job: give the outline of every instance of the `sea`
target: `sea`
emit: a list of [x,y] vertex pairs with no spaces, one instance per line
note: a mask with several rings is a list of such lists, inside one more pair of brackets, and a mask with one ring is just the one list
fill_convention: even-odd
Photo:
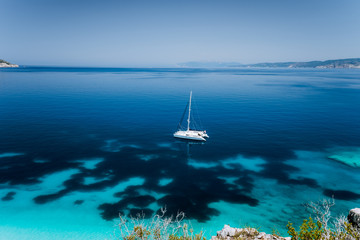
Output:
[[[49,239],[120,239],[119,226],[119,213],[124,219],[141,215],[146,221],[158,213],[159,209],[166,208],[166,216],[173,216],[182,211],[194,232],[203,231],[206,237],[214,236],[226,223],[232,227],[253,227],[268,233],[276,232],[288,237],[286,225],[291,222],[298,227],[304,219],[315,215],[305,206],[311,202],[336,201],[330,212],[334,218],[348,213],[350,209],[360,206],[360,69],[314,69],[228,68],[215,69],[171,68],[82,68],[60,67],[22,67],[0,70],[0,239],[42,240]],[[192,94],[191,123],[207,131],[209,137],[206,142],[184,141],[173,137],[189,100],[190,90]],[[183,126],[188,114],[185,110]]]

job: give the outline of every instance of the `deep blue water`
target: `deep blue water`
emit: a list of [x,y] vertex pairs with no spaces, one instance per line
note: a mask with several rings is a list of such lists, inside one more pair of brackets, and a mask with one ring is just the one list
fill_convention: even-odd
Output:
[[[16,69],[0,69],[0,198],[0,214],[8,217],[0,221],[0,232],[10,237],[31,239],[35,236],[46,239],[48,233],[57,234],[57,239],[66,239],[67,233],[83,229],[93,236],[106,236],[104,229],[112,229],[111,221],[117,218],[119,213],[126,215],[144,212],[149,216],[166,204],[169,215],[183,210],[196,229],[205,228],[210,234],[222,228],[223,224],[239,225],[256,225],[269,232],[273,227],[284,233],[287,221],[298,223],[309,214],[303,209],[302,204],[333,196],[337,202],[333,214],[346,213],[350,208],[359,207],[360,191],[360,169],[329,159],[330,155],[352,151],[360,163],[360,70],[342,69],[325,70],[309,69],[148,69],[58,68],[28,67]],[[192,144],[174,139],[172,135],[187,103],[190,90],[193,90],[193,110],[210,136],[205,144]],[[74,226],[82,214],[92,219]],[[52,223],[60,218],[66,219],[60,227]],[[94,231],[94,223],[102,227]],[[50,212],[55,207],[59,213]],[[85,239],[88,235],[76,235]]]

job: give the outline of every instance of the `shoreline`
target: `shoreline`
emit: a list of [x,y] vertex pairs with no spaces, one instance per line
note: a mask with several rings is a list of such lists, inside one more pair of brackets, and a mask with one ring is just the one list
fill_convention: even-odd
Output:
[[0,63],[0,68],[18,68],[19,66],[20,65],[14,64]]

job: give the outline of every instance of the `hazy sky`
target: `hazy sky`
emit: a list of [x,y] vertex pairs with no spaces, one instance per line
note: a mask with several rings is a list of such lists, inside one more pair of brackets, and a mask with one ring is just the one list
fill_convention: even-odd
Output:
[[173,66],[177,63],[189,61],[234,61],[242,63],[285,61],[305,61],[360,57],[360,0],[203,0],[125,0],[112,1],[100,0],[95,1],[89,0],[0,0],[0,58],[22,65],[108,66],[110,67]]

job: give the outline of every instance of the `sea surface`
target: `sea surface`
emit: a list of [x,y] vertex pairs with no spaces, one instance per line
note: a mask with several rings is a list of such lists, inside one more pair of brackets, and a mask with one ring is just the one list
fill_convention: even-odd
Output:
[[[236,227],[253,226],[270,233],[274,230],[286,235],[286,225],[289,220],[297,225],[310,215],[304,204],[334,197],[336,203],[332,210],[332,216],[346,215],[350,209],[360,206],[360,69],[154,69],[22,67],[11,69],[0,69],[0,239],[116,239],[119,235],[117,227],[119,215],[132,216],[142,212],[147,219],[165,206],[169,216],[183,210],[195,231],[203,230],[207,236],[215,235],[226,223]],[[188,101],[190,90],[193,94],[192,115],[197,125],[206,129],[210,138],[204,143],[183,141],[173,138],[174,133]]]

